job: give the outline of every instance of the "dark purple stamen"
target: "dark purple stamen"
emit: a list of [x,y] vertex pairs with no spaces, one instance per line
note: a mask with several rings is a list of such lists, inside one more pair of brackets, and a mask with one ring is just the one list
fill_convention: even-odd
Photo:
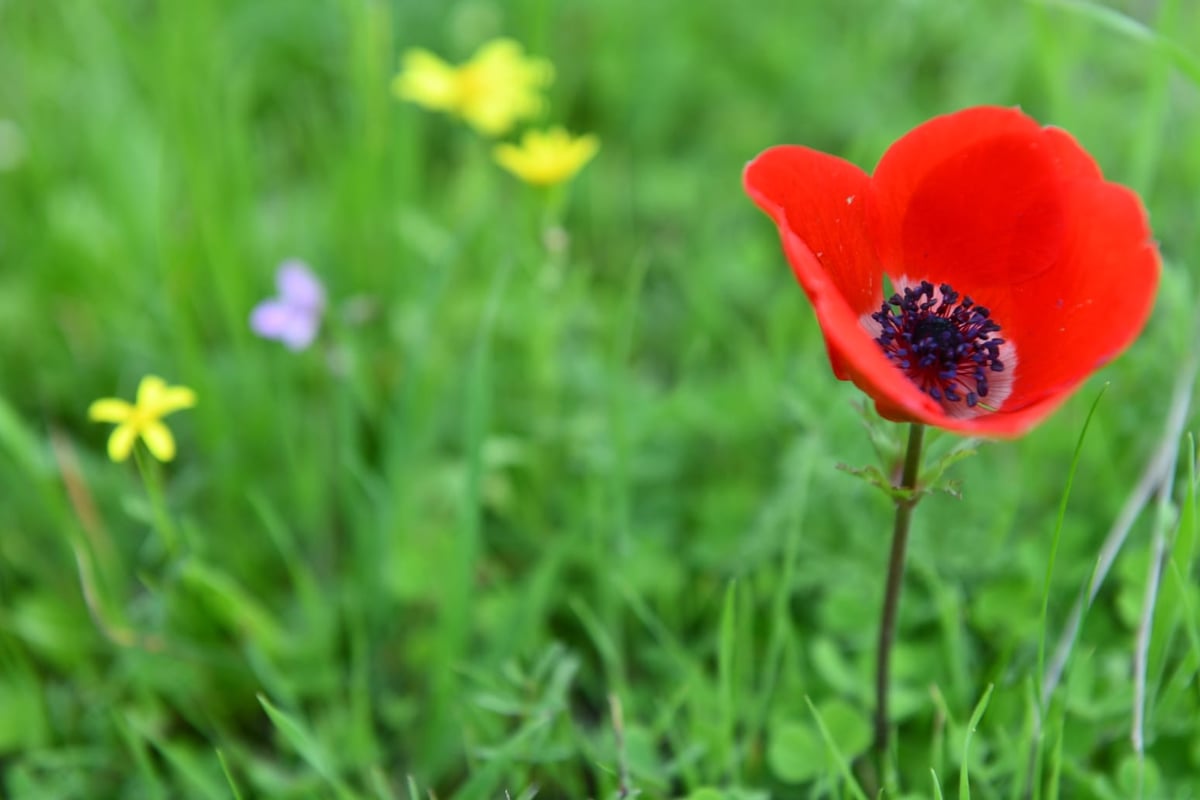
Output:
[[973,408],[988,395],[988,372],[1002,372],[1005,367],[999,356],[999,348],[1006,340],[990,337],[1002,328],[990,318],[989,309],[978,305],[968,296],[961,299],[949,284],[941,284],[939,298],[932,283],[924,281],[916,288],[905,288],[903,296],[895,294],[870,316],[882,327],[876,339],[889,359],[905,372],[919,388],[941,403],[955,403],[965,400],[966,405]]

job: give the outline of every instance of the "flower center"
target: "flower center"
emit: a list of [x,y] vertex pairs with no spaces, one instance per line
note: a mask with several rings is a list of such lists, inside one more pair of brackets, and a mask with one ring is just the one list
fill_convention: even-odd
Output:
[[924,392],[942,404],[964,402],[968,408],[989,407],[979,402],[989,393],[988,375],[1005,371],[1005,364],[1000,358],[1000,347],[1006,340],[991,336],[1002,329],[990,316],[989,309],[977,305],[969,296],[961,297],[948,283],[936,288],[929,281],[922,281],[918,286],[905,288],[902,296],[896,293],[870,316],[880,325],[880,332],[876,339],[887,357],[897,366]]

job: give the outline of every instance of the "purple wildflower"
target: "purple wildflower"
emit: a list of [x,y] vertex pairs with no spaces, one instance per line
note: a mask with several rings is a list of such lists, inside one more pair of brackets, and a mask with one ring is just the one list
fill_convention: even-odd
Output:
[[325,306],[325,292],[321,283],[305,263],[298,260],[288,260],[280,264],[276,274],[277,295],[258,304],[251,313],[250,322],[252,330],[261,337],[280,341],[293,351],[299,351],[308,347],[315,339]]

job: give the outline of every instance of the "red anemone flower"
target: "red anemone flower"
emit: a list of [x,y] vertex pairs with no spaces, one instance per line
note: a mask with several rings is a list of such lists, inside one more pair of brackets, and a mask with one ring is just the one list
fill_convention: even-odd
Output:
[[[786,256],[815,309],[835,376],[852,381],[873,399],[881,416],[898,421],[916,421],[967,434],[997,437],[1019,436],[1055,410],[1088,376],[1131,344],[1149,317],[1159,278],[1160,261],[1140,199],[1131,190],[1105,181],[1096,163],[1067,132],[1040,124],[1013,108],[977,107],[935,118],[907,133],[886,151],[872,176],[846,161],[802,146],[777,146],[762,153],[744,170],[744,189],[778,226]],[[890,294],[885,295],[883,275],[891,281]]]

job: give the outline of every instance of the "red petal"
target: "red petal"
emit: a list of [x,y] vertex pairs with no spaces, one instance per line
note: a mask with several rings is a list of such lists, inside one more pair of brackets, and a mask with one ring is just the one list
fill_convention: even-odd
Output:
[[[743,176],[746,190],[753,200],[774,219],[781,229],[789,231],[808,247],[823,269],[822,281],[826,281],[860,314],[877,310],[881,302],[881,271],[867,235],[864,208],[871,178],[853,163],[801,146],[780,146],[765,151],[748,165]],[[798,275],[807,290],[811,290],[805,275]]]
[[1087,180],[1068,186],[1070,233],[1061,258],[1054,271],[1013,289],[1014,304],[1004,331],[1016,345],[1020,362],[1013,392],[1005,406],[1016,409],[1057,393],[1070,392],[1091,374],[1128,347],[1142,330],[1152,309],[1161,270],[1158,251],[1152,241],[1147,219],[1137,195],[1120,185]]
[[788,260],[814,307],[823,330],[835,374],[843,380],[851,377],[844,366],[839,341],[852,333],[870,341],[857,318],[878,309],[881,303],[881,272],[867,236],[864,210],[870,179],[860,168],[846,161],[802,146],[779,146],[763,152],[747,166],[742,179],[748,195],[777,223]]
[[841,379],[850,380],[875,399],[883,414],[894,419],[940,420],[943,415],[938,404],[922,392],[891,363],[861,323],[861,316],[877,311],[882,302],[881,271],[867,233],[864,197],[869,191],[869,177],[851,163],[804,147],[786,146],[769,149],[749,164],[744,174],[744,185],[751,198],[777,222],[786,256],[811,302],[820,323],[835,374]]
[[1084,165],[1063,162],[1060,132],[1049,132],[1016,110],[981,107],[939,118],[913,130],[889,149],[879,164],[873,182],[871,226],[884,267],[890,276],[951,283],[957,291],[974,295],[986,286],[1007,286],[1029,279],[1051,268],[1063,246],[1065,227],[1060,193],[1061,169],[1080,170]]

